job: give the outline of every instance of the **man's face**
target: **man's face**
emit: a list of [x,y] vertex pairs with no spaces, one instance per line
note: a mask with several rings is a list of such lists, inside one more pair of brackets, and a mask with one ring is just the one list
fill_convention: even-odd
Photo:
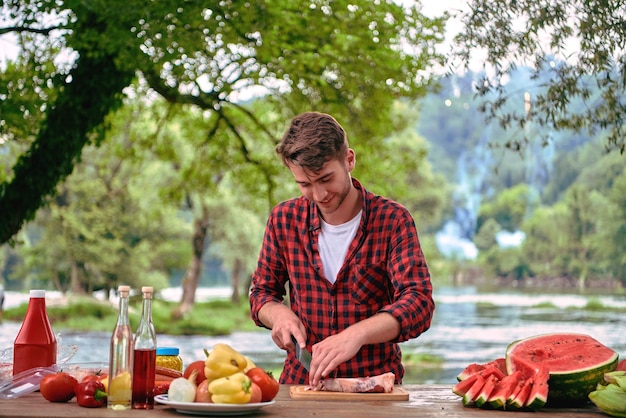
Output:
[[344,203],[352,187],[352,183],[350,173],[354,167],[354,152],[350,149],[345,159],[341,160],[333,159],[327,162],[319,172],[313,173],[306,170],[299,166],[290,164],[289,168],[293,174],[296,182],[303,196],[316,204],[322,215],[325,220],[330,223],[343,223],[350,219],[342,219]]

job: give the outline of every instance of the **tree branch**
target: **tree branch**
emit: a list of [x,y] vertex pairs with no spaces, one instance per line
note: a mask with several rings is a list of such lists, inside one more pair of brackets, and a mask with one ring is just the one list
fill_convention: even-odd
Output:
[[48,36],[51,31],[62,28],[61,26],[57,26],[46,28],[36,28],[16,26],[10,27],[4,27],[0,28],[0,36],[7,33],[16,32],[20,33],[25,32],[40,34]]

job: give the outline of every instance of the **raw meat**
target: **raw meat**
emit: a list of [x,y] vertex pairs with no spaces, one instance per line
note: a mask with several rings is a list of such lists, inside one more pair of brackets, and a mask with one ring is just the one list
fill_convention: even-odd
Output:
[[309,388],[313,390],[353,393],[390,393],[393,391],[395,379],[395,374],[390,372],[379,375],[370,377],[352,378],[332,378],[323,380],[314,388]]

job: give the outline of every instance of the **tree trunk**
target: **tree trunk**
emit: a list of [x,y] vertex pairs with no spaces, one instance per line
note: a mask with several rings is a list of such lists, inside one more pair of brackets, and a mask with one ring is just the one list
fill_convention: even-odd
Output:
[[234,261],[233,269],[232,271],[231,278],[233,289],[231,300],[234,303],[238,304],[240,301],[239,285],[241,272],[242,268],[242,264],[241,259],[237,257]]
[[73,294],[84,294],[85,292],[82,286],[81,281],[82,283],[81,276],[81,270],[78,264],[75,260],[71,260],[70,284],[70,288]]
[[181,303],[178,308],[172,312],[172,317],[176,319],[182,317],[191,310],[195,302],[195,296],[202,270],[202,261],[207,233],[208,221],[208,211],[204,207],[202,217],[194,221],[194,228],[192,238],[192,257],[189,268],[186,273],[182,281],[182,294]]

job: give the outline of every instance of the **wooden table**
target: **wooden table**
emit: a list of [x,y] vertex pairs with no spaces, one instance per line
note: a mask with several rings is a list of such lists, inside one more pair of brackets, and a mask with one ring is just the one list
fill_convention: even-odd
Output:
[[[286,418],[325,417],[414,417],[481,417],[485,418],[504,417],[510,418],[527,417],[539,418],[544,417],[560,418],[571,417],[579,418],[588,417],[601,418],[606,416],[592,404],[579,408],[568,408],[558,409],[546,408],[537,412],[519,412],[484,410],[471,407],[463,407],[460,397],[454,395],[449,385],[406,385],[402,387],[409,392],[409,401],[369,401],[347,402],[291,399],[288,385],[281,385],[275,404],[263,408],[250,416],[257,417],[282,417]],[[38,391],[13,400],[0,400],[0,416],[5,417],[136,417],[191,417],[192,415],[180,414],[171,407],[159,404],[151,411],[139,410],[113,411],[105,407],[94,409],[79,407],[74,399],[67,403],[51,403],[45,400]]]

